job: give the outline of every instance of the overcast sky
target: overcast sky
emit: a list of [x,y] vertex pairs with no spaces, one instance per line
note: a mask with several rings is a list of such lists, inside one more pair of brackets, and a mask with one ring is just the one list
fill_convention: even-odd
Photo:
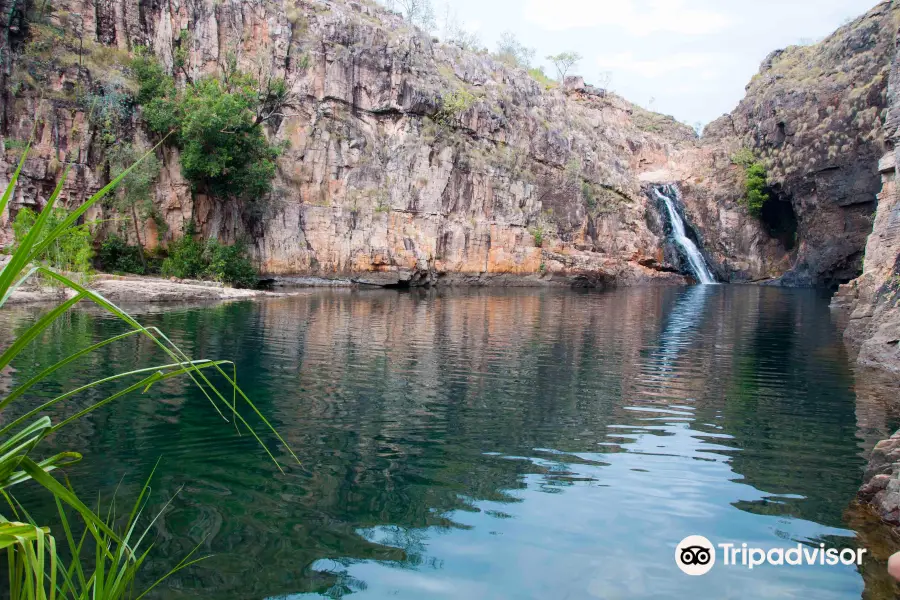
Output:
[[824,37],[852,17],[859,16],[877,4],[877,0],[452,0],[451,5],[462,22],[479,33],[481,43],[493,51],[502,32],[510,30],[526,45],[536,48],[539,63],[549,54],[572,49],[584,57],[576,71],[589,83],[597,83],[603,72],[611,72],[610,88],[634,103],[674,116],[686,124],[706,123],[731,110],[743,96],[744,88],[767,54],[773,50]]

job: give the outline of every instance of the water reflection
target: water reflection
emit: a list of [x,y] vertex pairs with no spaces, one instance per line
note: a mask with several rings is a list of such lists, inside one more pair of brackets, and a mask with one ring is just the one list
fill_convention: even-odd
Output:
[[[850,568],[831,568],[752,572],[715,570],[699,582],[678,572],[671,557],[676,543],[687,534],[773,545],[796,539],[852,544],[842,514],[858,483],[860,466],[852,374],[825,302],[813,294],[756,287],[702,286],[595,293],[541,291],[313,292],[301,297],[145,314],[195,357],[235,357],[243,384],[305,462],[281,476],[252,442],[216,420],[202,396],[178,380],[110,408],[59,436],[59,445],[80,446],[88,439],[87,462],[72,472],[86,494],[112,489],[124,473],[135,488],[160,454],[165,462],[156,488],[160,501],[182,485],[186,486],[161,525],[151,575],[160,573],[201,539],[216,557],[170,581],[162,598],[247,598],[304,596],[520,598],[573,597],[761,596],[852,597],[862,592],[862,578]],[[64,325],[75,344],[42,340],[17,365],[16,380],[96,337],[115,333],[120,325],[89,312],[75,312]],[[153,363],[153,348],[141,340],[130,340],[61,375],[74,384],[118,364]],[[32,314],[23,309],[1,328],[20,327]]]

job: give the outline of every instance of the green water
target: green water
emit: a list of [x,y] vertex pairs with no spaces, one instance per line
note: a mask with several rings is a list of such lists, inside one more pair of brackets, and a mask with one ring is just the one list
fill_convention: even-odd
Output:
[[[110,493],[124,477],[119,496],[131,500],[159,457],[153,497],[158,506],[182,488],[156,529],[156,546],[146,576],[162,573],[200,541],[212,558],[168,581],[159,598],[302,598],[312,595],[363,598],[860,598],[865,584],[856,566],[717,568],[704,577],[687,577],[674,565],[674,546],[688,534],[770,547],[801,542],[853,547],[857,542],[843,515],[861,480],[862,459],[854,376],[826,300],[814,293],[753,287],[708,286],[627,290],[605,293],[540,290],[394,291],[316,291],[290,298],[142,312],[142,322],[158,325],[194,358],[232,358],[237,362],[240,382],[304,462],[281,475],[255,442],[215,416],[205,398],[184,381],[171,381],[110,406],[58,435],[55,446],[84,449],[85,461],[68,473],[84,497]],[[91,341],[122,331],[120,323],[91,311],[75,311],[62,323],[65,339],[42,339],[0,381],[6,387]],[[166,362],[145,341],[127,340],[66,371],[41,395],[126,367]],[[22,329],[37,309],[20,309],[0,318],[0,332]],[[55,420],[75,410],[76,403],[50,415]],[[282,460],[284,449],[269,445]]]

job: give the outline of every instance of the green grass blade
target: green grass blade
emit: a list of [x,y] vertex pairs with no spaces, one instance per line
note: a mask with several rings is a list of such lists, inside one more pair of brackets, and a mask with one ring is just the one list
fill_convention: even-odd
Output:
[[[50,472],[56,469],[65,467],[77,463],[82,459],[82,454],[75,452],[63,452],[41,461],[37,464],[46,472]],[[32,478],[23,471],[18,471],[10,476],[4,484],[4,488],[10,488]]]
[[61,304],[43,316],[25,332],[17,337],[13,344],[0,355],[0,369],[4,368],[22,349],[56,320],[60,316],[85,297],[85,293],[79,293],[71,299]]
[[45,472],[31,459],[24,456],[21,461],[21,467],[27,473],[38,483],[57,497],[74,508],[90,527],[92,526],[115,541],[119,539],[113,531],[68,489],[51,476]]
[[17,288],[24,284],[28,279],[40,271],[38,268],[32,268],[29,272],[18,280],[12,285],[8,288],[6,292],[0,299],[0,308],[1,308]]
[[[145,390],[157,382],[184,374],[189,373],[191,369],[198,368],[196,365],[190,367],[186,367],[167,373],[163,373],[158,371],[128,387],[102,400],[97,402],[57,424],[50,431],[55,432],[63,427],[67,424],[78,419],[108,403],[125,395],[132,392],[143,389]],[[199,368],[208,368],[214,366],[214,362],[200,366]]]
[[2,214],[3,210],[7,207],[9,199],[14,189],[21,171],[24,165],[31,146],[31,141],[29,141],[23,152],[16,169],[13,174],[0,200],[0,214]]
[[9,262],[0,273],[0,296],[5,296],[15,278],[25,267],[31,261],[41,253],[34,253],[34,248],[38,245],[51,214],[56,201],[62,189],[68,170],[68,166],[50,197],[35,222],[14,252]]
[[[176,372],[163,373],[163,379],[183,374],[187,369],[184,363],[171,364],[149,367],[121,373],[94,381],[71,390],[46,402],[18,418],[0,429],[0,434],[5,433],[56,404],[87,390],[98,386],[132,376],[155,372],[166,369],[182,369]],[[193,361],[194,366],[199,365],[199,368],[208,368],[218,364],[231,364],[230,361],[211,361],[205,360]]]
[[26,427],[3,442],[0,446],[0,463],[9,456],[18,452],[17,448],[23,447],[28,444],[22,440],[39,439],[52,425],[50,419],[45,416]]
[[63,571],[64,577],[64,586],[61,591],[61,596],[66,597],[68,589],[75,590],[72,580],[73,575],[78,576],[78,581],[83,589],[86,585],[86,581],[80,558],[81,554],[81,549],[85,540],[84,534],[78,544],[75,543],[70,524],[64,510],[62,503],[58,497],[53,497],[55,501],[71,555],[71,563],[70,567],[67,571]]
[[211,556],[206,556],[191,560],[191,556],[195,554],[206,540],[206,538],[200,541],[182,561],[174,568],[161,577],[137,597],[136,600],[139,600],[149,593],[167,578],[180,571],[206,559],[211,558]]
[[0,412],[13,401],[20,396],[37,383],[44,380],[56,371],[68,364],[84,356],[109,344],[131,336],[140,333],[140,330],[133,330],[120,335],[109,338],[79,351],[69,356],[61,361],[42,371],[21,385],[0,402]]

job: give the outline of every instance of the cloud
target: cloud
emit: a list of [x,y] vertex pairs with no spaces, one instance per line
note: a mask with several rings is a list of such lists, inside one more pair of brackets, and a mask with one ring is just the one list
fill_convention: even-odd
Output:
[[647,78],[654,78],[663,76],[674,71],[692,70],[696,72],[705,78],[715,73],[714,67],[721,65],[721,56],[714,53],[678,53],[654,59],[639,59],[629,52],[610,55],[602,55],[597,58],[597,64],[601,69],[617,72],[625,72]]
[[527,0],[524,10],[525,18],[548,29],[555,30],[603,26],[622,28],[632,35],[643,36],[666,32],[675,32],[688,35],[705,35],[723,30],[731,24],[731,19],[721,13],[699,7],[700,0]]

